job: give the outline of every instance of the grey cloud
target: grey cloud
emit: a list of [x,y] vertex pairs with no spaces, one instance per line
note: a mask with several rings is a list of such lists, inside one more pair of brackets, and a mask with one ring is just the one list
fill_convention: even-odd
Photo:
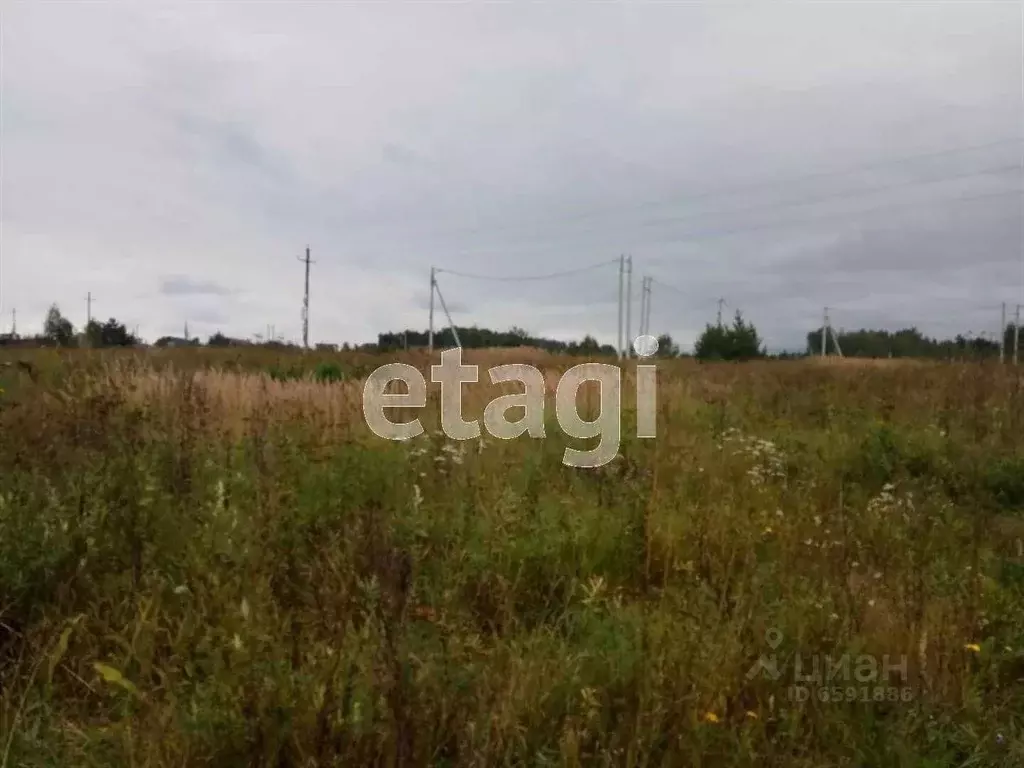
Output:
[[229,320],[228,315],[217,308],[206,307],[208,308],[200,308],[189,313],[189,321],[190,325],[199,325],[209,327],[222,324]]
[[229,289],[213,281],[195,279],[181,275],[163,277],[159,289],[161,294],[168,296],[192,296],[201,295],[226,296],[232,293]]
[[[445,302],[449,311],[455,316],[465,316],[472,311],[472,303],[456,299],[453,300],[446,295]],[[415,297],[415,306],[420,310],[424,312],[429,311],[430,304],[429,297],[429,293]],[[435,299],[434,309],[437,319],[442,316],[443,310],[440,300]],[[448,290],[444,292],[451,294]]]
[[[17,296],[19,318],[41,317],[51,300],[80,315],[86,290],[104,298],[103,313],[138,322],[144,335],[206,322],[245,336],[270,324],[298,339],[303,275],[295,257],[307,243],[313,250],[311,332],[316,340],[367,341],[384,329],[427,326],[426,280],[430,266],[497,276],[548,274],[633,254],[634,329],[642,275],[652,275],[673,289],[654,287],[651,330],[671,332],[687,345],[724,298],[756,321],[772,347],[799,345],[828,303],[847,328],[895,321],[949,334],[999,322],[993,303],[1024,301],[1020,197],[947,204],[946,199],[1021,189],[1021,172],[950,178],[1020,160],[1020,9],[1012,4],[870,4],[702,6],[664,4],[576,6],[306,4],[300,7],[207,2],[174,6],[18,3],[4,13],[5,189],[2,316]],[[484,282],[442,273],[439,280],[456,322],[545,333],[588,332],[607,342],[617,334],[617,271],[613,265],[546,282]],[[889,161],[1009,138],[1018,143],[902,163]],[[859,165],[883,161],[874,170],[851,172]],[[139,287],[160,286],[156,299]]]
[[408,147],[399,144],[387,143],[382,148],[381,153],[384,159],[395,164],[403,166],[414,166],[423,163],[424,159],[416,152]]

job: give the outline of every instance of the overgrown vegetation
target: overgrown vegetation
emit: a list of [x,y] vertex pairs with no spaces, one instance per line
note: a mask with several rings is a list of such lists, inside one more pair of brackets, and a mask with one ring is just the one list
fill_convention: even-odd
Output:
[[[397,357],[280,355],[205,349],[140,353],[39,351],[31,357],[34,379],[13,365],[0,375],[0,766],[309,766],[391,765],[1018,766],[1024,764],[1024,416],[1014,368],[978,365],[830,365],[816,361],[735,366],[660,362],[658,439],[631,439],[633,414],[624,414],[622,455],[601,470],[570,469],[559,463],[566,440],[554,422],[544,440],[448,442],[439,432],[434,399],[420,416],[428,433],[405,444],[378,440],[362,424],[360,375]],[[791,701],[794,660],[846,654],[908,659],[908,680],[833,682],[832,687],[909,687],[909,700]],[[484,383],[466,386],[465,418],[476,418],[496,391]],[[769,653],[779,662],[781,677],[747,673]],[[424,370],[437,360],[406,356]]]
[[731,326],[707,324],[705,329],[695,343],[695,356],[702,361],[746,361],[766,356],[764,346],[755,326],[751,323],[744,320],[741,313],[737,311]]

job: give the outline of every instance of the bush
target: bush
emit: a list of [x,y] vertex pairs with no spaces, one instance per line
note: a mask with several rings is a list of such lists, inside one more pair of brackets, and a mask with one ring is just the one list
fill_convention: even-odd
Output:
[[281,382],[290,381],[297,381],[305,378],[305,372],[301,366],[295,365],[285,367],[278,364],[274,364],[268,370],[268,374],[272,380]]
[[332,383],[344,380],[344,375],[341,369],[337,364],[324,362],[318,365],[314,373],[314,379],[320,383]]

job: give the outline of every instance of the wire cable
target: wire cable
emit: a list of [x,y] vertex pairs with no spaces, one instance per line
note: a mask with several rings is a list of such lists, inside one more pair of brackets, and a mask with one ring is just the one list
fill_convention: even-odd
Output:
[[691,296],[687,292],[673,285],[666,283],[655,277],[651,276],[650,277],[651,282],[672,291],[684,296]]
[[[1024,195],[1024,187],[1002,191],[963,196],[885,203],[855,210],[840,211],[816,216],[808,216],[719,229],[684,231],[674,236],[636,242],[636,246],[653,246],[676,243],[694,242],[725,237],[743,236],[747,233],[791,226],[812,225],[817,223],[849,219],[865,214],[921,207],[956,204]],[[554,240],[523,240],[503,248],[477,248],[474,252],[478,254],[527,250],[566,242],[566,235]],[[601,233],[593,229],[567,235],[570,243],[575,236]],[[655,256],[650,261],[658,262],[671,257]],[[1024,224],[1024,211],[1019,214]],[[641,225],[636,227],[637,231],[645,228]]]
[[1024,150],[1024,138],[1018,137],[992,141],[975,145],[970,145],[888,159],[837,169],[813,172],[807,174],[748,182],[666,199],[645,201],[629,205],[604,208],[517,224],[478,226],[436,231],[432,234],[444,236],[471,234],[481,232],[499,232],[511,229],[576,221],[628,212],[633,212],[675,204],[683,204],[711,198],[734,195],[741,192],[797,183],[902,165],[918,161],[968,152],[973,152],[1013,144],[1020,144]]
[[529,276],[501,277],[467,273],[448,269],[436,268],[434,273],[445,273],[465,278],[494,281],[527,281],[551,279],[586,272],[610,265],[620,263],[619,259],[607,261],[583,267],[550,274]]
[[[845,175],[957,154],[975,152],[1015,144],[1019,145],[1022,154],[1020,167],[1024,167],[1024,137],[1015,137],[918,154],[873,161],[868,163],[837,169],[818,171],[796,176],[757,180],[666,199],[646,201],[624,206],[608,207],[548,218],[541,218],[519,223],[478,225],[474,226],[410,230],[407,234],[416,234],[426,237],[447,237],[480,233],[495,233],[518,229],[524,229],[637,211],[675,204],[682,204],[722,196],[727,196],[746,191],[798,183],[811,180]],[[375,226],[362,225],[361,229],[368,233],[381,227],[391,231],[395,228],[392,221]]]
[[679,236],[657,241],[653,244],[695,241],[730,236],[743,233],[793,225],[810,224],[884,210],[912,208],[921,206],[957,203],[1024,195],[1024,188],[1005,191],[950,198],[914,201],[878,205],[854,211],[847,211],[821,216],[770,222],[764,224],[701,232],[683,233]]
[[795,207],[817,205],[823,202],[872,194],[902,188],[941,183],[968,178],[1011,171],[1024,172],[1024,167],[1019,164],[1011,164],[992,167],[933,179],[904,181],[860,190],[846,190],[801,200],[790,201],[707,211],[699,211],[681,216],[669,217],[648,222],[645,224],[671,223],[692,218],[750,212],[755,211],[785,209]]

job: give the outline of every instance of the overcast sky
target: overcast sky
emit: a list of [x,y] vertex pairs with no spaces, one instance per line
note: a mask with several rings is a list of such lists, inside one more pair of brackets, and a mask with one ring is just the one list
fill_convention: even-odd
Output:
[[[372,341],[383,330],[427,327],[430,266],[496,277],[546,275],[633,255],[634,333],[639,313],[641,276],[654,276],[651,328],[688,344],[716,311],[718,297],[756,323],[771,349],[799,346],[828,304],[836,328],[918,326],[932,335],[997,331],[1001,302],[1024,302],[1022,9],[1019,3],[527,4],[187,2],[10,2],[2,9],[2,331],[17,308],[19,332],[37,331],[51,301],[81,326],[91,290],[94,317],[117,317],[149,339],[183,332],[250,336],[273,324],[285,338],[300,340],[304,247],[313,250],[310,342]],[[439,284],[455,322],[567,338],[590,333],[612,343],[617,333],[617,265],[559,278],[521,282],[482,281],[441,272]]]

